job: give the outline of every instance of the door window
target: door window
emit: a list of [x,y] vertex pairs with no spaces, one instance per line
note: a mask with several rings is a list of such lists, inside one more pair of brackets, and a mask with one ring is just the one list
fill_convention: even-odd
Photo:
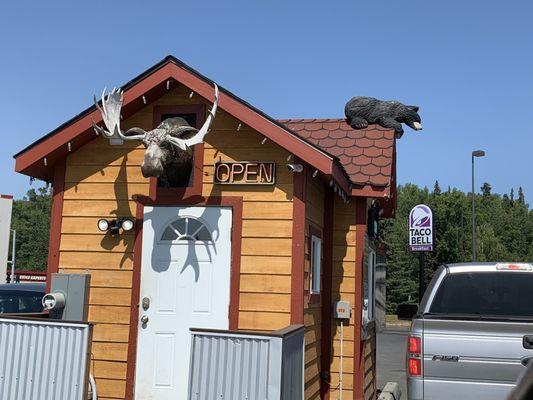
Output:
[[211,242],[212,238],[209,230],[200,220],[190,217],[181,217],[169,224],[164,230],[160,240],[163,241],[196,241]]

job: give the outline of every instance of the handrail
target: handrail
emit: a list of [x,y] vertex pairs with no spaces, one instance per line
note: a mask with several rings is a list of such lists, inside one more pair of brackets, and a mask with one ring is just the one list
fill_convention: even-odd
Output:
[[210,333],[222,335],[228,334],[241,335],[259,336],[266,337],[276,337],[283,338],[306,328],[301,324],[294,324],[278,330],[272,331],[265,331],[243,330],[224,330],[205,328],[190,328],[191,333]]

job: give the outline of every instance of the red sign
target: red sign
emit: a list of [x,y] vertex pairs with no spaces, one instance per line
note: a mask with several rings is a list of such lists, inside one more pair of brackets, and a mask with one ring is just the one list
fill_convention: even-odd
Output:
[[258,161],[256,162],[219,162],[215,164],[214,183],[219,184],[223,184],[244,185],[248,184],[257,185],[271,185],[275,183],[275,162],[267,161]]

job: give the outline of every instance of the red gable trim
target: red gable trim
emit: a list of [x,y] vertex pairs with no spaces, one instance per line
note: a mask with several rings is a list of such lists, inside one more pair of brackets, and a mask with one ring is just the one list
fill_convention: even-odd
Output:
[[[243,102],[229,92],[221,88],[219,103],[220,108],[281,146],[323,173],[333,176],[343,189],[348,192],[349,182],[335,158],[299,137]],[[92,131],[92,121],[99,123],[102,119],[97,109],[93,106],[81,116],[49,136],[44,138],[15,156],[16,162],[15,171],[44,179],[51,178],[51,165],[63,157],[68,143],[77,139],[76,146],[70,149],[74,150],[94,137]],[[141,78],[124,92],[124,110],[133,105],[144,95],[171,78],[188,87],[204,98],[211,99],[213,94],[212,83],[206,78],[194,72],[183,65],[178,65],[179,61],[169,56],[160,68]],[[47,166],[44,165],[44,157],[48,158]]]

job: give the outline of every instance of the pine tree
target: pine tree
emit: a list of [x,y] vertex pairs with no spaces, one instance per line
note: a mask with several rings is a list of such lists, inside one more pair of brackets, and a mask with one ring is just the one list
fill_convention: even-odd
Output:
[[441,194],[442,193],[441,190],[438,180],[436,180],[435,183],[434,187],[433,194],[437,196]]
[[[407,246],[408,240],[407,221],[408,213],[414,205],[421,203],[429,205],[434,212],[436,251],[426,254],[426,284],[431,279],[436,269],[445,263],[466,262],[471,260],[472,225],[471,194],[451,188],[437,196],[426,189],[412,184],[398,186],[396,219],[383,221],[383,241],[387,250],[387,311],[394,313],[398,304],[418,297],[418,262],[415,255],[409,252]],[[515,205],[511,207],[509,193],[501,195],[493,193],[489,183],[482,185],[482,193],[477,200],[476,208],[478,259],[488,261],[520,261],[531,262],[533,258],[533,212],[526,203],[523,190],[519,189]]]
[[46,270],[47,262],[49,234],[51,203],[51,197],[48,189],[43,188],[29,190],[24,198],[13,202],[12,223],[12,229],[16,229],[16,260],[17,268],[28,270],[38,270],[42,271]]
[[525,200],[523,190],[521,186],[520,186],[518,190],[518,203],[523,204],[525,204]]
[[490,184],[486,182],[481,186],[481,190],[483,197],[490,197],[491,195],[491,189],[492,189]]

